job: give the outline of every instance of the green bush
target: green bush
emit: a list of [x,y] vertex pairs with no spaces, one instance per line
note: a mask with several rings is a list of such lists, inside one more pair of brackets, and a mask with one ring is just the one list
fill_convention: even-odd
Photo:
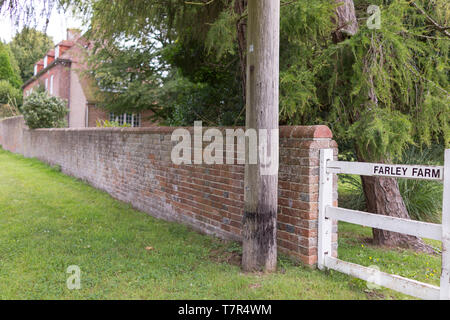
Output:
[[20,113],[17,107],[13,104],[0,104],[0,119],[4,118],[13,117],[19,115]]
[[21,105],[22,101],[22,92],[21,90],[14,87],[9,81],[5,80],[0,80],[0,104],[10,104],[12,100],[16,105]]
[[[437,223],[441,221],[443,185],[438,182],[423,180],[398,179],[399,188],[411,219],[428,222]],[[339,175],[339,206],[350,209],[357,210],[366,210],[366,205],[360,177],[352,175]],[[399,163],[406,164],[441,165],[442,153],[443,147],[426,150],[421,150],[412,147],[405,152],[402,159]]]
[[67,102],[57,97],[53,97],[44,92],[35,92],[28,96],[25,100],[21,110],[24,116],[25,121],[29,128],[33,129],[44,128],[58,128],[65,127],[67,122],[65,118],[68,113]]

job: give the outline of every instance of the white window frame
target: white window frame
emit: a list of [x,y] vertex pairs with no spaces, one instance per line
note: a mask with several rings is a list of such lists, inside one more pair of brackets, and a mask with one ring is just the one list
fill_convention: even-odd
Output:
[[60,47],[58,44],[55,48],[55,60],[59,58],[60,52]]
[[53,87],[54,79],[54,75],[51,75],[50,82],[50,94],[53,95]]
[[48,78],[46,78],[45,81],[45,90],[48,91]]
[[34,67],[34,75],[36,76],[38,72],[37,73],[38,67],[37,63]]
[[45,56],[44,59],[44,68],[46,68],[48,64],[48,56]]

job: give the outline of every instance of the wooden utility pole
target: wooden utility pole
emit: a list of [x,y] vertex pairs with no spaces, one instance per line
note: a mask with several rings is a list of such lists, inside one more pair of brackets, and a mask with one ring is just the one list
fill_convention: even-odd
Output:
[[[247,53],[246,116],[246,128],[256,130],[259,134],[261,129],[266,129],[269,135],[267,139],[269,153],[272,148],[271,143],[271,135],[275,134],[278,137],[279,119],[279,48],[280,34],[280,0],[248,0]],[[260,157],[258,157],[258,164],[246,164],[245,173],[245,202],[243,224],[243,255],[242,264],[244,272],[259,271],[272,272],[276,270],[277,258],[276,230],[277,226],[278,186],[278,165],[276,171],[268,175],[263,169],[263,165]],[[278,163],[278,138],[276,138],[276,159]],[[247,146],[246,152],[256,152]],[[258,138],[260,147],[261,142]]]

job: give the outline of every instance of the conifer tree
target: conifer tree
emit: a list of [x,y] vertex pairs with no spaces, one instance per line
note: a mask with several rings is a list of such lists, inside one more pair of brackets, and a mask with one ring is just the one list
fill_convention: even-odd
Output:
[[9,82],[13,87],[18,88],[21,86],[22,82],[20,78],[18,65],[13,55],[8,46],[0,42],[0,80],[4,80]]

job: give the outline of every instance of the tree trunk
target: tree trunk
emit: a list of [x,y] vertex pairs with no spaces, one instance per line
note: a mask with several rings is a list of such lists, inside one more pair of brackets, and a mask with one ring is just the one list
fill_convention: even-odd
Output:
[[[362,183],[367,205],[368,212],[389,216],[410,219],[407,209],[400,193],[397,181],[393,178],[379,177],[368,177],[362,176]],[[336,10],[336,15],[332,18],[337,28],[333,34],[333,39],[336,43],[345,40],[346,37],[351,36],[357,33],[359,29],[353,0],[335,0],[336,3],[343,3]],[[393,247],[401,247],[408,248],[429,253],[434,253],[434,250],[423,242],[420,238],[416,237],[378,229],[373,229],[373,243],[379,245]],[[376,106],[378,102],[374,88],[369,93],[369,100]],[[357,147],[358,161],[365,162],[369,160],[362,157]],[[372,78],[368,80],[373,84]]]
[[336,25],[336,29],[333,33],[333,39],[335,43],[343,41],[346,37],[355,35],[359,29],[353,0],[334,0],[339,5],[336,9],[336,15],[332,19],[333,23]]
[[277,224],[278,192],[278,153],[279,103],[279,40],[280,18],[280,2],[276,0],[248,0],[247,71],[246,129],[255,129],[258,134],[261,129],[267,129],[269,134],[267,150],[272,150],[271,139],[275,129],[276,140],[274,140],[275,154],[270,155],[276,163],[276,170],[269,173],[264,170],[264,164],[261,157],[261,153],[256,150],[250,150],[248,143],[246,147],[247,159],[249,159],[249,152],[259,152],[258,164],[251,164],[247,161],[245,171],[243,233],[243,253],[242,264],[243,270],[248,272],[259,271],[272,272],[276,270],[277,260],[276,230]]
[[[373,177],[363,176],[362,179],[364,192],[366,200],[368,212],[394,217],[406,219],[410,219],[410,217],[399,190],[398,184],[395,178],[381,177]],[[420,238],[413,236],[377,229],[373,229],[373,241],[376,245],[392,247],[401,247],[434,254],[434,250],[423,242]]]

